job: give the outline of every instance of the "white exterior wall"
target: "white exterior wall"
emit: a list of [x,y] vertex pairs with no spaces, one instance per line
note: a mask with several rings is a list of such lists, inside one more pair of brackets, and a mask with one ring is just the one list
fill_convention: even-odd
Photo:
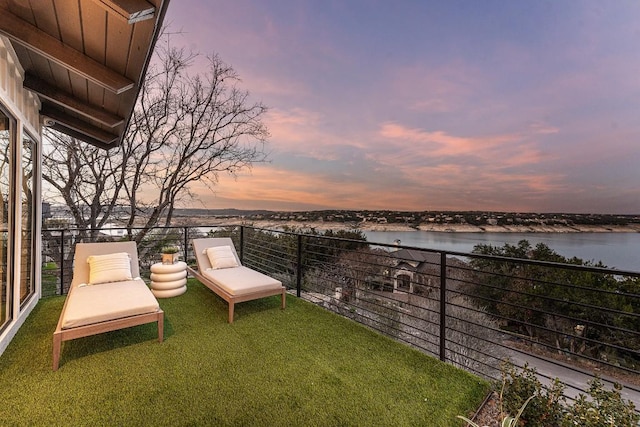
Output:
[[[38,97],[23,88],[24,72],[11,45],[7,39],[0,36],[0,102],[3,106],[17,122],[16,131],[16,141],[22,141],[23,127],[37,143],[37,155],[34,159],[35,185],[33,190],[35,215],[33,226],[32,238],[36,240],[35,252],[32,257],[35,267],[33,278],[35,285],[35,293],[20,307],[20,301],[21,221],[15,219],[21,218],[22,204],[17,202],[10,213],[14,226],[9,235],[9,240],[15,243],[11,245],[14,249],[13,264],[11,265],[13,282],[8,285],[13,287],[12,296],[13,318],[0,335],[0,356],[25,320],[36,305],[41,295],[41,193],[40,189],[41,175],[41,145],[40,105]],[[21,173],[16,173],[13,190],[17,196],[21,191]],[[20,166],[22,144],[18,143],[16,157]]]

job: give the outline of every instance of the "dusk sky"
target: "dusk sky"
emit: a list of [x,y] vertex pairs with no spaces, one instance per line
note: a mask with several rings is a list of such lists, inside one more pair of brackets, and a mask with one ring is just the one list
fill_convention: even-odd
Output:
[[270,108],[264,120],[271,134],[267,147],[270,163],[259,164],[236,180],[223,176],[214,194],[202,191],[201,198],[208,208],[291,210],[345,209],[372,210],[473,210],[640,214],[640,1],[508,1],[436,1],[172,0],[166,18],[172,31],[185,31],[179,41],[203,54],[217,53],[238,72],[253,101],[261,101]]

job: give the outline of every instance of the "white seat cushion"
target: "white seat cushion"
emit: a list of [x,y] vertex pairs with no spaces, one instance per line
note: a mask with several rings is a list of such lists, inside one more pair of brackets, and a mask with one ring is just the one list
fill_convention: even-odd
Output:
[[90,286],[78,286],[73,288],[67,297],[67,301],[63,315],[62,328],[66,329],[81,326],[142,314],[156,312],[160,309],[158,302],[150,290],[142,279],[135,279],[129,281],[108,283]]
[[282,287],[282,282],[249,268],[240,265],[240,267],[212,270],[206,270],[201,273],[230,294],[233,295],[244,295],[263,290],[278,289]]

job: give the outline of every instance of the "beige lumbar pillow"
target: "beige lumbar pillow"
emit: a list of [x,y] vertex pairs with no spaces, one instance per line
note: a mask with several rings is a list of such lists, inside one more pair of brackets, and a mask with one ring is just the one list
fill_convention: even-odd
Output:
[[239,266],[237,262],[236,258],[230,246],[217,246],[215,247],[206,248],[204,252],[207,256],[209,260],[211,265],[211,269],[220,269],[237,267]]
[[117,253],[102,255],[93,255],[86,258],[89,265],[89,284],[92,285],[112,282],[132,280],[132,276],[130,263],[131,263],[129,254],[125,252]]

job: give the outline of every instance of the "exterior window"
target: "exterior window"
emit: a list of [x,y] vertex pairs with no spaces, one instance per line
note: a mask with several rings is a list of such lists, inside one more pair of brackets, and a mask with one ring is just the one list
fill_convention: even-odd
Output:
[[410,284],[411,280],[410,276],[403,274],[402,275],[398,275],[397,279],[398,283],[398,289],[407,290],[411,289],[410,288]]
[[11,291],[10,280],[8,276],[9,256],[10,249],[9,244],[9,223],[10,217],[9,210],[12,205],[11,200],[11,185],[12,181],[11,176],[11,143],[15,127],[14,128],[13,120],[0,109],[0,235],[1,239],[0,246],[0,297],[1,301],[0,308],[0,331],[5,326],[12,317]]
[[35,219],[35,212],[34,208],[35,202],[35,175],[34,170],[37,153],[36,141],[25,132],[23,132],[22,151],[22,178],[21,201],[22,205],[21,224],[22,239],[21,244],[20,304],[24,303],[29,297],[35,293],[35,286],[33,264],[34,245],[35,241],[33,234]]

